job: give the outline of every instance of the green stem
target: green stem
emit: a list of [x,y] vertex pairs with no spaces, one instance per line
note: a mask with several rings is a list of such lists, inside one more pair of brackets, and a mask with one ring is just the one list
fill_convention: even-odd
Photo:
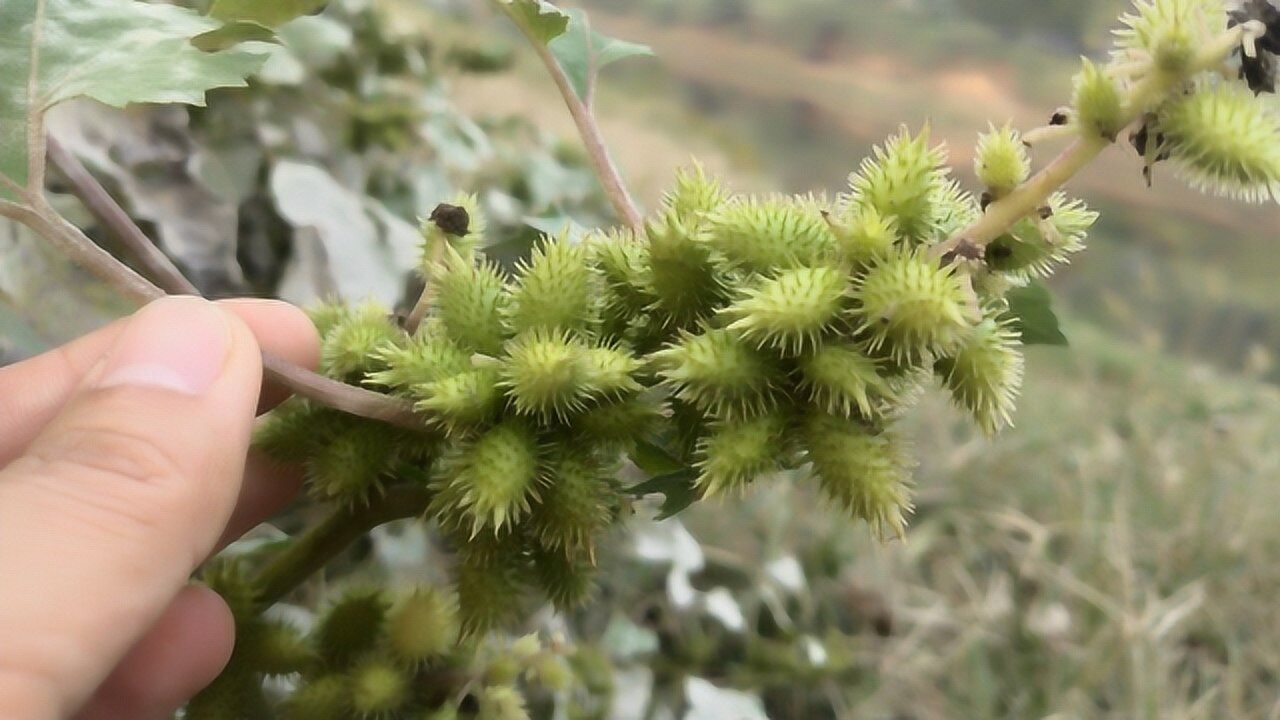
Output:
[[1010,227],[1042,206],[1054,192],[1095,159],[1110,143],[1101,137],[1093,138],[1079,137],[1049,165],[1008,195],[991,204],[981,218],[957,236],[957,240],[966,240],[976,245],[986,245],[1005,233]]
[[414,334],[426,318],[431,308],[432,296],[431,284],[435,279],[429,276],[438,263],[442,260],[447,242],[443,238],[435,237],[427,240],[430,244],[427,250],[427,257],[424,263],[425,272],[423,274],[425,285],[418,299],[406,320],[405,328],[408,333]]
[[393,521],[417,516],[424,513],[431,497],[430,493],[422,486],[401,485],[390,488],[380,497],[363,506],[345,506],[338,509],[296,539],[260,571],[255,581],[263,608],[268,607],[281,600],[370,530]]
[[[1058,190],[1100,155],[1113,142],[1108,139],[1082,134],[1047,166],[1013,191],[990,205],[980,218],[934,249],[936,256],[945,256],[963,243],[985,246],[1007,232],[1009,228],[1047,203],[1051,195]],[[1256,28],[1240,26],[1224,33],[1202,50],[1194,61],[1180,75],[1169,75],[1152,66],[1146,75],[1130,87],[1124,98],[1125,117],[1122,125],[1127,127],[1138,121],[1147,113],[1158,106],[1188,79],[1221,65],[1240,44],[1246,32],[1256,32]]]
[[643,216],[627,188],[619,170],[608,150],[595,115],[587,100],[579,97],[566,73],[546,43],[540,41],[526,25],[503,2],[496,2],[498,8],[514,23],[536,52],[558,89],[578,130],[593,168],[618,216],[634,231],[641,234],[644,229]]

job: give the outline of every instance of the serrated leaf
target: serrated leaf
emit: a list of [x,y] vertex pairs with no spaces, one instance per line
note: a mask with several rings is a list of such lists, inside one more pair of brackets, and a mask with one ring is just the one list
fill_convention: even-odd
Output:
[[699,497],[696,485],[697,474],[693,469],[685,468],[676,472],[656,477],[631,487],[629,492],[636,497],[642,497],[653,494],[662,494],[665,498],[660,510],[657,520],[663,520],[673,517],[689,507]]
[[568,10],[569,20],[568,30],[551,42],[549,47],[568,77],[578,97],[584,101],[588,99],[601,70],[608,65],[632,57],[654,55],[649,46],[616,39],[594,31],[584,10]]
[[192,39],[192,44],[201,50],[208,52],[214,52],[232,47],[240,43],[248,41],[261,42],[271,42],[276,40],[276,35],[272,29],[256,22],[240,21],[234,21],[214,30],[198,35]]
[[215,0],[209,10],[209,15],[225,22],[247,22],[273,28],[300,16],[316,11],[326,5],[328,0]]
[[[261,64],[259,55],[238,49],[206,54],[192,44],[192,38],[220,27],[217,21],[176,6],[119,0],[3,0],[0,4],[0,128],[0,173],[17,186],[27,185],[28,164],[27,129],[50,108],[62,102],[82,95],[116,107],[138,102],[203,104],[205,92],[215,87],[245,86],[245,78]],[[0,198],[13,198],[13,191],[0,182]]]
[[570,21],[570,16],[550,2],[543,0],[500,0],[514,20],[537,41],[545,45],[566,32]]
[[1047,287],[1038,281],[1034,281],[1026,286],[1012,289],[1006,296],[1009,306],[1009,311],[1014,319],[1014,328],[1020,332],[1023,344],[1032,345],[1066,346],[1070,343],[1061,330],[1059,320],[1052,307],[1052,297]]

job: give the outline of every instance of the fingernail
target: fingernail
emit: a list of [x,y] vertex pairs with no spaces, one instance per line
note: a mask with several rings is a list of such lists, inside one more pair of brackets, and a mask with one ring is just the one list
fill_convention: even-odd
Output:
[[202,299],[189,297],[169,297],[154,301],[135,314],[128,322],[107,358],[103,372],[96,386],[103,388],[126,386],[168,390],[192,396],[204,394],[222,372],[230,346],[230,329],[224,316],[214,305]]

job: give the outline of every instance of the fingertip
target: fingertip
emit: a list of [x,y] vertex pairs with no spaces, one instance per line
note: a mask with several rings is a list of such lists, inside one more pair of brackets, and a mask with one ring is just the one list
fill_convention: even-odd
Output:
[[285,359],[294,364],[311,369],[317,367],[320,359],[320,338],[313,323],[304,311],[286,302],[276,300],[250,299],[221,300],[216,303],[232,313],[247,325],[257,339],[263,351]]
[[[283,301],[262,299],[232,299],[218,301],[218,305],[243,322],[255,337],[262,351],[304,368],[313,369],[318,366],[320,358],[320,339],[315,327],[306,313],[294,306]],[[265,412],[289,397],[290,391],[269,382],[264,388],[259,405],[259,412]]]
[[139,641],[76,716],[77,720],[105,720],[109,718],[166,718],[216,678],[230,659],[235,640],[234,618],[226,602],[208,587],[193,585],[183,589],[148,633]]

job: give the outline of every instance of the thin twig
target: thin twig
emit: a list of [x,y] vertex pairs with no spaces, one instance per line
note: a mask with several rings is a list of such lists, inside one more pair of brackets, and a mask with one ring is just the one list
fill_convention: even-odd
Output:
[[431,301],[431,293],[428,280],[428,286],[424,288],[410,313],[406,319],[404,327],[407,332],[412,335],[416,332],[426,318],[430,309]]
[[287,388],[296,394],[319,402],[328,407],[353,415],[416,431],[426,430],[425,418],[414,410],[413,403],[407,400],[367,390],[326,377],[265,352],[263,356],[263,367],[268,378]]
[[198,295],[200,291],[183,274],[179,269],[145,234],[80,161],[54,138],[50,136],[47,141],[47,158],[72,187],[73,193],[140,264],[160,288],[171,294]]
[[110,285],[130,300],[141,305],[161,297],[165,294],[161,289],[92,241],[78,228],[63,217],[41,196],[34,196],[33,203],[19,219],[51,243],[56,250]]
[[525,24],[518,19],[500,2],[499,7],[514,23],[529,42],[555,83],[576,125],[593,168],[617,214],[631,228],[637,232],[642,232],[644,228],[643,216],[629,192],[618,168],[610,155],[593,111],[577,94],[564,70],[547,45],[539,40]]
[[44,108],[38,106],[39,98],[38,89],[40,49],[47,0],[36,0],[35,17],[32,24],[26,99],[29,108],[26,127],[27,163],[28,170],[26,186],[32,195],[42,192],[44,185],[46,132]]
[[392,487],[366,505],[354,506],[344,505],[293,541],[289,547],[278,554],[259,573],[254,583],[258,590],[258,600],[264,608],[281,600],[359,538],[374,528],[393,521],[417,516],[425,512],[432,496],[424,487],[411,485],[399,485]]
[[430,245],[427,249],[427,256],[423,263],[424,288],[405,322],[405,330],[412,335],[418,330],[430,310],[433,295],[431,285],[433,281],[431,274],[437,264],[441,262],[448,240],[428,234]]
[[[10,201],[0,200],[0,217],[4,217],[18,222],[20,214],[24,211],[25,206]],[[0,179],[4,179],[1,175]]]
[[[300,395],[347,413],[414,430],[422,430],[425,423],[409,401],[346,384],[320,375],[264,352],[263,365],[268,379]],[[64,219],[43,198],[38,198],[33,208],[11,204],[15,217],[51,242],[59,251],[107,282],[137,303],[144,304],[165,295],[165,291],[133,270],[97,245],[74,225]],[[128,215],[77,160],[73,165],[61,165],[71,157],[54,151],[52,158],[67,177],[73,192],[105,226],[122,239],[148,270],[164,278],[170,289],[183,294],[198,294],[172,263],[150,242]]]
[[619,170],[609,152],[595,116],[577,96],[567,76],[552,53],[544,44],[535,43],[535,50],[546,66],[565,101],[582,138],[586,151],[606,193],[620,217],[628,226],[637,232],[642,232],[644,228],[643,216],[628,190]]
[[986,245],[1000,236],[1016,223],[1034,212],[1045,203],[1051,194],[1073,177],[1109,146],[1109,142],[1100,137],[1087,139],[1082,137],[1077,139],[1051,163],[1008,195],[992,203],[978,220],[954,236],[951,240],[935,248],[935,254],[940,257],[951,251],[961,243],[966,241],[975,245]]
[[1021,139],[1025,145],[1032,147],[1057,140],[1074,137],[1079,134],[1079,129],[1073,125],[1049,125],[1036,128],[1022,134]]

